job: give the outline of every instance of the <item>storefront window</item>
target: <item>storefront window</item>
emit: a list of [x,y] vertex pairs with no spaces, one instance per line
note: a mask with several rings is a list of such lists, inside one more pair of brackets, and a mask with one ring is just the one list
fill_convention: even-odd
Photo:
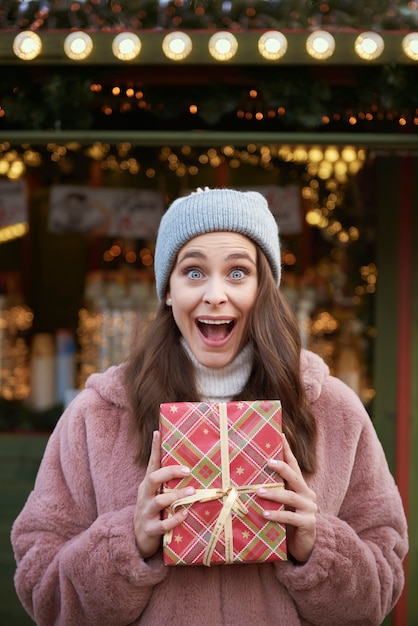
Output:
[[[69,392],[82,388],[88,375],[123,360],[157,306],[153,283],[153,251],[159,219],[171,200],[200,186],[226,186],[260,190],[267,198],[280,227],[283,269],[282,287],[299,323],[303,346],[321,354],[334,373],[350,385],[369,408],[374,396],[373,383],[374,293],[376,288],[374,178],[374,157],[361,147],[320,145],[312,146],[272,145],[188,145],[141,147],[126,142],[115,145],[97,143],[87,146],[76,143],[42,146],[2,146],[0,161],[9,164],[0,181],[5,189],[16,182],[10,175],[20,164],[19,185],[23,185],[28,228],[0,245],[0,266],[2,297],[2,376],[11,375],[10,356],[18,343],[22,349],[13,371],[25,372],[26,384],[2,394],[4,399],[30,400],[33,395],[29,376],[35,338],[46,334],[53,338],[53,358],[58,362],[58,340],[64,328],[74,340],[74,375]],[[16,297],[27,317],[24,325],[10,325],[10,312]],[[50,405],[64,399],[51,391]],[[13,320],[20,319],[14,310]]]

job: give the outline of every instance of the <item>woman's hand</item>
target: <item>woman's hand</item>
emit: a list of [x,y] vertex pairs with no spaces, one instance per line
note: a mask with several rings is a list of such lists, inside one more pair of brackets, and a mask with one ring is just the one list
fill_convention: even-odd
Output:
[[289,554],[299,563],[305,563],[311,554],[316,538],[316,515],[317,511],[316,494],[309,488],[304,479],[298,463],[284,435],[283,438],[283,461],[271,459],[268,463],[269,467],[278,473],[285,482],[286,489],[280,488],[271,490],[259,489],[257,494],[264,498],[284,505],[284,509],[264,512],[265,517],[278,523],[285,524],[287,528],[287,545]]
[[187,510],[183,508],[169,518],[162,521],[161,516],[162,510],[170,505],[177,499],[194,493],[194,488],[179,489],[166,494],[159,493],[161,485],[171,479],[184,477],[190,473],[189,468],[182,466],[169,466],[161,468],[160,432],[154,431],[151,452],[145,477],[139,486],[134,518],[134,531],[138,548],[143,558],[149,558],[157,551],[161,543],[161,535],[177,526],[187,517]]

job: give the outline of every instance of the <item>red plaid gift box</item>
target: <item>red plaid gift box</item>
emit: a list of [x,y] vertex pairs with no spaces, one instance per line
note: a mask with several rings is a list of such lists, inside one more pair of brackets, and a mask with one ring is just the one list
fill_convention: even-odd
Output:
[[191,486],[195,488],[195,494],[176,501],[163,515],[170,516],[181,506],[188,506],[189,515],[182,524],[164,536],[164,562],[169,565],[259,562],[286,560],[286,528],[263,517],[262,510],[277,509],[277,504],[257,496],[257,488],[284,487],[279,476],[266,466],[267,458],[282,458],[282,414],[280,401],[238,401],[217,404],[188,402],[168,403],[160,405],[160,429],[162,437],[162,465],[186,465],[192,473],[185,478],[173,480],[164,485],[164,491]]

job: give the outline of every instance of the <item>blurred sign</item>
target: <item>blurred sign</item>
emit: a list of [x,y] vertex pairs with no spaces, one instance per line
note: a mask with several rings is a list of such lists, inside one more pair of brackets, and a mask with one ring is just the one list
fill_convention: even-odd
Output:
[[101,188],[82,186],[55,185],[50,188],[50,200],[49,230],[56,233],[71,232],[81,232],[111,236],[117,236],[135,238],[155,238],[160,220],[165,208],[164,194],[160,192],[151,190],[112,188]]
[[0,227],[3,227],[28,221],[28,211],[26,191],[26,184],[24,180],[20,180],[18,181],[0,181]]

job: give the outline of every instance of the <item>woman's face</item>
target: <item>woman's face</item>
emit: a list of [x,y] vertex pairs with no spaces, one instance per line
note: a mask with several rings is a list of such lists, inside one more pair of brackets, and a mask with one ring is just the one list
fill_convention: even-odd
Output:
[[192,239],[183,246],[179,252],[170,277],[166,303],[171,306],[175,321],[182,335],[196,358],[202,365],[212,368],[222,368],[233,360],[245,343],[249,316],[257,296],[258,282],[256,245],[242,234],[227,232],[215,232],[201,235]]

